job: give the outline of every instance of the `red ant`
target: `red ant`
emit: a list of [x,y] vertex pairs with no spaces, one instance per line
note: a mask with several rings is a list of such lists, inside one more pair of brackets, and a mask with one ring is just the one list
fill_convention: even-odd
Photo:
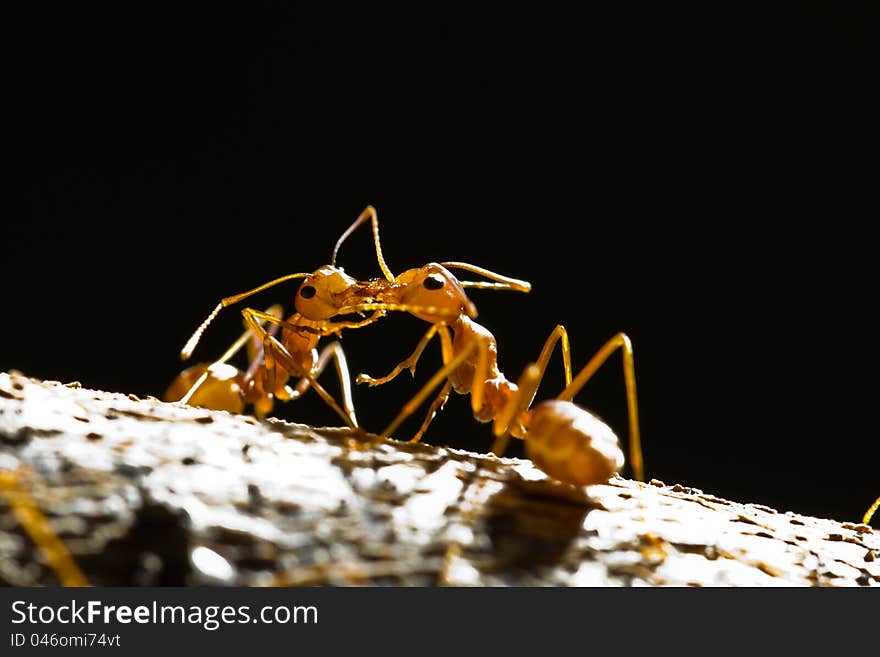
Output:
[[[336,242],[330,263],[310,273],[294,273],[277,278],[246,292],[223,298],[207,318],[195,331],[181,351],[181,359],[188,359],[208,326],[222,309],[278,284],[295,279],[303,279],[294,300],[296,313],[282,320],[282,307],[277,305],[264,312],[249,307],[242,310],[247,331],[213,364],[202,363],[183,371],[170,385],[165,396],[166,401],[182,400],[187,403],[215,409],[242,412],[246,404],[253,404],[256,416],[264,417],[272,410],[275,398],[286,401],[298,398],[311,387],[353,430],[358,428],[351,392],[350,377],[344,352],[339,342],[333,341],[318,352],[317,347],[322,337],[340,334],[343,329],[361,328],[379,319],[384,313],[378,310],[362,321],[334,321],[344,307],[370,301],[367,291],[373,286],[350,277],[335,264],[339,248],[351,233],[370,219],[372,223],[378,263],[389,282],[394,279],[383,258],[379,241],[377,212],[369,205]],[[316,380],[332,359],[336,367],[342,392],[343,408]],[[243,372],[225,362],[248,343],[250,367]],[[287,383],[291,375],[300,378],[293,388]],[[270,330],[262,328],[267,322]]]
[[[644,476],[638,417],[633,351],[629,338],[623,333],[616,334],[572,377],[569,337],[564,327],[559,324],[550,334],[536,362],[526,367],[517,383],[508,380],[498,367],[497,341],[487,329],[474,321],[475,308],[464,292],[465,287],[492,287],[528,291],[529,283],[506,278],[467,263],[434,263],[402,273],[390,285],[383,282],[371,293],[377,300],[346,308],[342,312],[393,310],[408,312],[432,324],[411,355],[400,363],[386,376],[376,379],[361,373],[356,381],[374,386],[386,383],[407,368],[413,371],[424,349],[435,335],[440,338],[443,366],[401,410],[381,434],[382,439],[389,437],[407,417],[416,411],[438,385],[444,384],[430,407],[427,417],[411,441],[419,441],[438,410],[442,407],[452,389],[461,394],[470,394],[472,410],[476,419],[483,422],[493,421],[494,444],[491,450],[497,455],[503,454],[511,436],[525,440],[526,455],[546,473],[561,481],[577,485],[588,485],[605,481],[623,466],[624,458],[617,437],[603,421],[571,401],[604,362],[618,349],[622,351],[630,430],[630,462],[635,478],[641,480]],[[555,399],[542,402],[530,408],[557,341],[561,344],[566,386]],[[493,278],[495,283],[461,283],[448,269],[459,268]]]
[[[470,393],[473,412],[478,421],[493,421],[494,453],[502,454],[511,435],[525,440],[527,455],[547,473],[565,482],[580,484],[605,480],[623,466],[623,456],[613,431],[602,421],[570,401],[614,351],[621,348],[630,426],[630,462],[637,480],[644,477],[639,431],[632,346],[626,334],[618,333],[595,354],[576,377],[572,377],[568,334],[562,324],[556,327],[545,343],[537,362],[526,368],[517,384],[509,381],[497,367],[497,342],[489,330],[474,321],[476,309],[465,293],[465,287],[529,291],[531,284],[462,262],[432,263],[394,276],[384,262],[379,237],[378,218],[373,207],[368,207],[337,241],[329,265],[311,274],[290,274],[241,294],[224,298],[188,341],[181,355],[187,358],[205,329],[221,309],[279,283],[296,278],[305,278],[295,299],[297,313],[287,320],[249,308],[242,310],[248,330],[262,342],[263,351],[250,381],[263,374],[263,394],[290,398],[283,386],[291,373],[301,377],[302,390],[313,387],[352,428],[358,428],[351,401],[348,372],[338,342],[325,347],[326,358],[316,357],[315,347],[322,336],[373,323],[387,311],[406,311],[432,324],[411,355],[380,380],[361,374],[356,380],[378,386],[389,381],[405,368],[413,369],[434,334],[440,338],[444,365],[401,411],[380,436],[386,439],[444,381],[444,386],[431,405],[429,413],[413,440],[418,441],[453,388],[462,395]],[[339,247],[346,238],[367,219],[371,219],[377,259],[386,280],[356,281],[334,266]],[[529,409],[557,341],[561,342],[566,387],[558,397]],[[319,362],[324,363],[334,356],[342,383],[345,412],[316,381]],[[448,269],[459,268],[492,279],[487,282],[460,282]],[[374,314],[360,322],[332,322],[332,317],[372,310]],[[262,321],[281,327],[281,340],[263,329]],[[229,386],[251,385],[246,375],[229,377]]]

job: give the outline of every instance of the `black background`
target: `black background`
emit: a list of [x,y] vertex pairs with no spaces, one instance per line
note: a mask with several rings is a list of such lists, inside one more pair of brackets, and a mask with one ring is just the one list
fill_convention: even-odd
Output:
[[[530,295],[474,291],[481,321],[498,337],[502,368],[515,379],[557,322],[570,329],[575,363],[582,364],[614,331],[625,330],[634,341],[648,476],[782,509],[855,521],[880,491],[876,420],[876,241],[868,231],[877,216],[877,40],[869,3],[641,4],[574,10],[566,4],[494,5],[436,3],[390,6],[276,3],[199,7],[156,4],[41,8],[8,20],[13,55],[6,90],[16,189],[27,198],[3,213],[4,315],[0,368],[105,389],[159,396],[180,368],[178,349],[219,299],[288,272],[311,270],[327,262],[337,236],[369,202],[379,209],[386,260],[395,272],[431,261],[464,260],[533,282]],[[353,372],[383,373],[408,354],[426,327],[416,319],[399,315],[343,339]],[[473,422],[466,400],[454,395],[425,440],[486,451],[490,429]],[[617,357],[577,397],[625,436],[625,401]],[[416,387],[407,375],[380,390],[357,390],[359,413],[366,428],[381,429]],[[379,276],[367,230],[347,242],[338,263],[360,278]],[[240,316],[230,309],[207,332],[195,360],[210,360],[240,333]],[[335,417],[313,396],[277,410],[289,420],[337,424]],[[253,299],[254,306],[291,302],[296,283]],[[561,388],[561,370],[555,362],[539,395],[550,397]],[[416,379],[424,380],[440,360],[435,346],[424,358]]]

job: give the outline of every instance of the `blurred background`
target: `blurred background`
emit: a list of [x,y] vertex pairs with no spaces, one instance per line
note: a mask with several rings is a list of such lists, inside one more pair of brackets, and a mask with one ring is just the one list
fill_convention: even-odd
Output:
[[[627,331],[634,343],[648,476],[730,498],[843,520],[857,520],[879,492],[877,412],[876,242],[868,229],[877,219],[877,42],[869,3],[784,3],[780,5],[630,4],[577,11],[563,5],[485,6],[449,3],[388,7],[272,2],[233,7],[141,4],[91,10],[78,5],[20,13],[10,21],[13,64],[6,90],[17,189],[25,207],[3,213],[4,314],[0,369],[127,393],[159,396],[182,367],[178,350],[219,299],[279,276],[325,265],[338,236],[368,203],[379,209],[385,256],[393,272],[435,261],[463,260],[533,282],[532,294],[473,291],[481,320],[498,338],[501,368],[514,380],[559,322],[569,330],[578,368],[616,331]],[[426,326],[400,314],[343,338],[352,371],[383,374],[411,352]],[[382,389],[356,389],[360,419],[367,428],[380,430],[441,362],[436,344],[423,357],[415,382],[405,375]],[[467,399],[454,394],[424,440],[486,452],[491,428],[473,421]],[[619,357],[613,358],[576,398],[626,437],[626,409]],[[213,360],[242,331],[240,314],[230,308],[208,330],[193,360]],[[367,230],[347,241],[338,262],[357,278],[380,276]],[[278,417],[313,424],[339,424],[316,395],[278,408]],[[280,302],[290,309],[297,282],[253,298],[254,308]],[[538,395],[551,398],[563,387],[558,355]],[[335,393],[334,373],[324,383]]]

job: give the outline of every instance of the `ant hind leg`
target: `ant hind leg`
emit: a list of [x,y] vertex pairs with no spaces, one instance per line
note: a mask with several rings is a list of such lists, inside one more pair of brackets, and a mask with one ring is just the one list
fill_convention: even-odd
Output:
[[510,398],[505,406],[496,417],[493,424],[493,432],[495,439],[492,449],[493,453],[500,456],[506,450],[510,437],[510,427],[519,415],[530,407],[546,371],[555,346],[559,341],[563,361],[564,375],[566,385],[570,385],[572,378],[572,373],[569,336],[563,325],[557,325],[547,338],[536,362],[526,367],[517,383],[517,392]]
[[283,397],[284,401],[297,399],[312,386],[312,381],[316,379],[322,374],[331,358],[335,365],[342,395],[343,407],[351,422],[356,427],[358,426],[353,399],[350,372],[342,345],[338,341],[334,341],[324,347],[320,353],[311,374],[312,378],[304,377],[300,379],[289,396]]
[[630,432],[629,438],[630,458],[630,463],[635,479],[644,481],[644,468],[639,425],[633,350],[631,342],[627,335],[621,332],[616,334],[600,348],[577,375],[556,398],[565,401],[571,401],[595,373],[617,349],[621,349],[623,360],[623,370],[627,401]]

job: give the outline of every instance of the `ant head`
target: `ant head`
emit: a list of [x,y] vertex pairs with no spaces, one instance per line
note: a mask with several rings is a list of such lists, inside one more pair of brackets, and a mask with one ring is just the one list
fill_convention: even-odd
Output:
[[305,278],[296,294],[295,301],[296,311],[304,317],[311,320],[325,320],[338,315],[341,308],[369,301],[370,297],[363,293],[361,284],[355,279],[344,273],[342,269],[328,265],[320,268]]
[[412,314],[419,318],[433,323],[450,320],[464,314],[472,318],[477,314],[476,307],[468,298],[460,282],[449,270],[437,263],[430,263],[420,268],[409,270],[401,274],[396,280],[404,285],[400,295],[400,304],[419,307],[419,311],[413,311]]

